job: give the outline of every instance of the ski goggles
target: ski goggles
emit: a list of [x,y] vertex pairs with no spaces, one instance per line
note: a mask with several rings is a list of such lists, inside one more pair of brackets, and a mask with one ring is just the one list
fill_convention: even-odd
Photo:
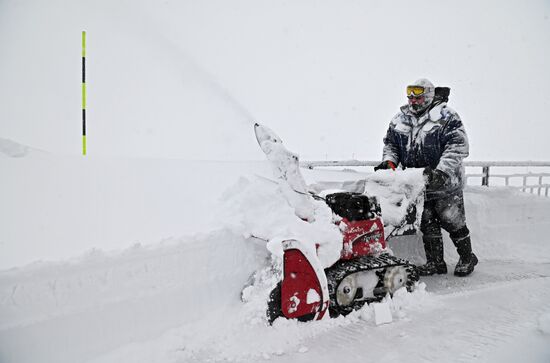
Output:
[[411,96],[416,97],[423,95],[425,92],[425,88],[421,86],[407,86],[407,88],[406,92],[407,96]]

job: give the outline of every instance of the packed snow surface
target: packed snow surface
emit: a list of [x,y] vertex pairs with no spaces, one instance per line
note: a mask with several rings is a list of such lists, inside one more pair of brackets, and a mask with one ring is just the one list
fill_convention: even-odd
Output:
[[[2,269],[0,273],[0,362],[209,362],[216,361],[255,362],[268,359],[277,362],[331,362],[337,359],[362,363],[366,356],[378,362],[411,361],[455,361],[512,362],[522,356],[525,361],[546,362],[550,356],[547,303],[550,299],[550,245],[546,236],[550,223],[550,200],[503,188],[468,187],[465,192],[467,216],[475,251],[481,260],[472,276],[458,279],[451,274],[422,279],[413,294],[399,291],[380,305],[367,306],[349,316],[308,323],[278,319],[272,327],[267,326],[265,317],[266,297],[280,277],[280,242],[289,237],[320,244],[319,257],[325,266],[337,257],[339,231],[332,222],[331,212],[321,201],[315,201],[315,221],[310,224],[298,218],[272,179],[273,175],[269,162],[235,163],[134,159],[69,158],[30,152],[25,157],[0,159],[3,176],[0,198]],[[399,220],[401,206],[414,198],[419,175],[398,172],[366,173],[318,170],[301,170],[311,190],[360,189],[378,197],[387,216]],[[421,263],[424,257],[418,236],[393,238],[388,243],[394,254]],[[458,259],[452,243],[445,237],[445,256],[451,270]],[[400,194],[387,191],[396,183],[411,190]]]

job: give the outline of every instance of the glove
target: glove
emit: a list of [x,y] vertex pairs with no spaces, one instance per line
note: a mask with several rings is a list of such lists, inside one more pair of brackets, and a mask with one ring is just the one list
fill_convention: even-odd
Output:
[[396,169],[396,165],[391,161],[383,161],[383,162],[379,164],[380,165],[374,167],[374,171],[390,169],[394,170]]
[[437,169],[433,169],[430,167],[426,167],[423,172],[424,177],[427,188],[434,190],[443,187],[449,178],[448,174],[442,171]]

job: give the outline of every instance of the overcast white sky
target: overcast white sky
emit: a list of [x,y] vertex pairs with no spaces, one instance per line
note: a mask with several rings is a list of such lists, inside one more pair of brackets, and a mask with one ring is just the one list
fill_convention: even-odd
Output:
[[323,1],[313,0],[291,1],[174,1],[83,1],[0,0],[0,136],[56,153],[79,155],[81,148],[80,59],[80,31],[88,31],[88,154],[164,157],[195,159],[256,159],[263,158],[255,142],[250,118],[266,124],[280,134],[288,147],[307,159],[380,159],[383,137],[390,119],[405,101],[404,87],[418,77],[429,77],[434,83],[452,87],[450,105],[461,114],[471,140],[471,160],[550,160],[548,137],[550,129],[550,0],[519,1]]

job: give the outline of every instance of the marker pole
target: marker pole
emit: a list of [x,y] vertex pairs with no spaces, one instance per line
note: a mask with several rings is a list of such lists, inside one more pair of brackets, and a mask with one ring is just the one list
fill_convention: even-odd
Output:
[[83,155],[86,155],[86,96],[86,77],[85,73],[86,67],[85,68],[86,60],[86,32],[82,30],[82,151]]

